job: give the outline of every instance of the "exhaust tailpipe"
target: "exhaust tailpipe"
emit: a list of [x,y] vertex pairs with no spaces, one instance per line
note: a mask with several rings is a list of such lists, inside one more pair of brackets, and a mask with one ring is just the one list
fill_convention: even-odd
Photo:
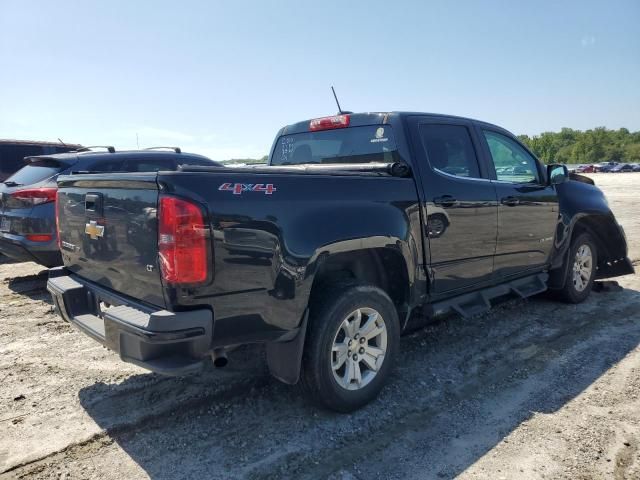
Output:
[[228,363],[228,359],[226,351],[223,347],[219,349],[215,349],[212,353],[212,357],[213,363],[215,367],[220,368],[225,367]]

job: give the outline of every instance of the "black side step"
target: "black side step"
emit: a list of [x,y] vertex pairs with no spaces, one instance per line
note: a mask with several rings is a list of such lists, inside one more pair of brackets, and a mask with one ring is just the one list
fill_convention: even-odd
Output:
[[540,273],[530,276],[521,278],[499,285],[466,294],[461,295],[432,304],[427,307],[427,313],[430,317],[435,314],[452,310],[458,313],[465,318],[486,312],[491,308],[491,300],[505,295],[514,294],[522,298],[529,297],[545,291],[547,288],[548,273]]

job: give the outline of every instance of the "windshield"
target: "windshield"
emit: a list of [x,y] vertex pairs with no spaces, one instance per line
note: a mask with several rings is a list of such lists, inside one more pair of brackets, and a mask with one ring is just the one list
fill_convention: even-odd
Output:
[[69,165],[50,159],[39,159],[37,160],[33,160],[6,180],[7,184],[9,182],[16,185],[28,185],[38,183],[59,173]]
[[277,142],[269,165],[291,165],[315,163],[329,164],[338,163],[370,163],[374,162],[389,163],[397,161],[396,144],[392,129],[389,125],[371,125],[313,132],[308,132],[281,136]]

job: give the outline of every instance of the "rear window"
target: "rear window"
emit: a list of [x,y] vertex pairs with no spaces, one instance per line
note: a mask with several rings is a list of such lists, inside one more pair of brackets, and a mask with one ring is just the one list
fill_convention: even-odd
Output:
[[325,164],[352,163],[368,163],[377,162],[390,163],[396,161],[397,149],[393,132],[391,127],[387,125],[371,125],[313,132],[308,132],[281,136],[278,140],[269,163],[273,165],[293,165],[315,163]]
[[11,176],[8,180],[21,185],[28,185],[38,183],[51,177],[59,173],[69,165],[50,159],[38,159],[31,162]]

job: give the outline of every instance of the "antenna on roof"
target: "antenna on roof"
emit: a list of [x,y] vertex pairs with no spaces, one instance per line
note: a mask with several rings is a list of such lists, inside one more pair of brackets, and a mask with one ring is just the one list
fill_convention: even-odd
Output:
[[62,145],[66,147],[67,146],[59,137],[58,140]]
[[349,111],[344,111],[342,110],[337,97],[335,90],[333,86],[331,86],[331,89],[335,100],[338,107],[338,114],[344,114],[353,113]]

